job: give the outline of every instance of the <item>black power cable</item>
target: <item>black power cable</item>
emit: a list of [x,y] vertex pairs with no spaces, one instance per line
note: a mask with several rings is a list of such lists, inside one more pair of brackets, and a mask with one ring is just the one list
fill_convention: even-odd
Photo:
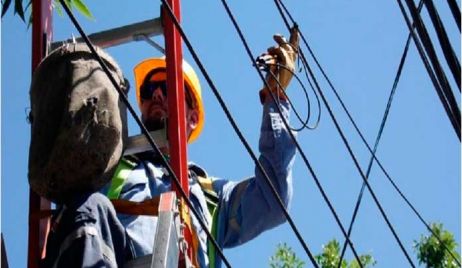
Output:
[[[380,212],[387,225],[398,244],[401,250],[412,267],[415,267],[401,240],[398,235],[385,212],[376,195],[369,183],[368,184],[367,178],[361,168],[358,161],[351,148],[333,113],[333,112],[314,77],[314,74],[308,66],[308,70],[313,78],[320,95],[338,132],[343,142],[346,147],[349,154],[353,161],[356,168],[360,174],[364,184],[365,184]],[[346,234],[346,240],[350,242],[350,239]],[[351,243],[349,243],[349,244],[351,248]]]
[[[378,143],[383,132],[384,126],[390,110],[393,97],[396,91],[399,80],[404,64],[409,47],[411,39],[411,34],[409,34],[406,43],[395,78],[392,89],[389,96],[388,101],[380,128],[375,142],[374,151],[374,155],[377,150]],[[395,189],[420,220],[426,227],[439,241],[444,246],[446,250],[458,264],[460,267],[460,262],[454,255],[445,245],[442,241],[438,234],[435,233],[431,228],[429,224],[425,221],[421,215],[408,199],[397,186],[395,182],[391,178],[387,172],[382,168],[380,162],[378,163],[388,179],[392,184]],[[352,229],[364,190],[364,183],[361,188],[355,208],[353,214],[348,231],[350,236]],[[368,178],[372,167],[373,161],[375,157],[373,156],[370,160],[367,170],[367,174]],[[341,259],[343,259],[347,245],[348,244],[344,243],[342,252]],[[419,13],[423,5],[423,0],[421,0],[418,8]]]
[[[390,93],[388,101],[384,115],[378,132],[373,150],[374,157],[372,155],[367,168],[366,177],[369,178],[373,163],[375,158],[379,143],[388,115],[394,95],[396,91],[397,86],[404,64],[405,60],[408,50],[410,42],[410,38],[408,38],[406,46],[402,56],[392,90]],[[351,236],[352,229],[359,209],[364,192],[365,188],[365,184],[363,183],[358,196],[350,223],[348,231],[348,235]],[[342,260],[346,251],[347,245],[345,242],[341,254],[341,260]]]
[[[455,129],[460,141],[461,114],[450,85],[442,68],[440,64],[431,40],[424,24],[418,12],[413,0],[405,0],[415,24],[416,28],[424,47],[427,54],[429,58],[436,76],[441,87],[445,102],[447,103],[454,120],[457,128]],[[413,38],[415,35],[413,31]],[[401,0],[398,1],[401,3]]]
[[[262,173],[265,180],[272,192],[291,227],[312,263],[315,267],[319,267],[315,259],[297,228],[293,220],[289,214],[268,175],[258,160],[236,123],[216,87],[208,74],[186,35],[166,0],[161,0],[162,4],[164,5],[165,9],[177,28],[193,58],[218,101],[232,127],[254,162],[258,170]],[[285,120],[284,115],[281,120]]]
[[457,25],[460,33],[461,30],[461,12],[459,8],[459,6],[456,1],[457,0],[447,0],[449,7]]
[[[376,157],[375,153],[377,150],[378,144],[383,131],[388,114],[391,107],[391,103],[397,87],[410,43],[411,34],[409,34],[398,69],[389,98],[382,122],[378,133],[373,152],[370,148],[345,106],[334,88],[333,87],[334,92],[359,135],[372,154],[367,170],[366,176],[369,177],[374,158],[376,160],[380,168],[384,173],[394,188],[412,210],[422,223],[426,226],[427,230],[433,234],[457,263],[460,267],[460,262],[448,248],[444,244],[439,236],[431,228],[429,224],[425,221],[421,215],[399,188],[388,173],[384,168],[381,163]],[[351,235],[351,229],[354,223],[361,198],[364,192],[365,184],[363,184],[360,191],[351,222],[349,227],[348,234]],[[341,256],[340,264],[345,252],[347,244],[345,240]],[[419,13],[423,5],[423,0],[421,0],[418,9]],[[282,4],[286,12],[288,12],[283,3]],[[321,66],[318,67],[322,70]],[[327,77],[325,78],[329,81]]]
[[[461,139],[460,128],[460,110],[457,116],[455,111],[449,106],[445,91],[440,84],[434,74],[429,62],[425,55],[425,52],[421,45],[417,36],[412,29],[412,25],[401,0],[397,0],[400,9],[406,23],[411,34],[420,56],[423,62],[429,76],[444,108],[455,131],[459,140]],[[423,22],[420,20],[413,20],[417,27],[419,23]],[[448,93],[452,95],[452,91]],[[457,103],[456,108],[458,111]]]
[[461,90],[461,69],[460,64],[452,46],[450,42],[445,28],[436,8],[432,0],[425,0],[424,2],[426,6],[427,10],[429,14],[438,38],[443,54],[455,80],[460,92]]
[[[354,254],[357,259],[359,264],[362,265],[357,254],[352,246],[351,242],[347,236],[345,230],[326,195],[307,159],[304,153],[296,139],[292,136],[297,147],[304,161],[315,181],[321,193],[326,201],[343,233],[351,246]],[[319,86],[316,81],[308,65],[305,65],[311,76],[316,85],[318,92],[327,108],[332,119],[343,140],[346,145],[348,150],[354,161],[356,166],[361,174],[364,181],[364,175],[358,164],[356,159],[337,122],[324,96],[320,90]],[[369,184],[367,184],[369,189],[381,212],[404,253],[412,266],[414,266],[396,233],[390,223]],[[236,29],[243,43],[250,58],[253,59],[252,54],[243,36],[242,32],[236,22],[225,0],[221,0]],[[265,79],[258,68],[257,70],[260,76],[260,77],[267,87],[268,86]],[[285,123],[287,128],[287,122],[284,121]]]
[[[366,185],[378,207],[388,226],[392,232],[401,249],[412,266],[414,266],[395,231],[384,212],[380,204],[376,198],[374,193],[367,182],[367,177],[365,177],[356,160],[343,134],[338,126],[335,119],[331,113],[331,115],[338,130],[347,148],[363,178],[363,183]],[[356,130],[369,150],[375,159],[375,155],[363,136],[340,97],[337,92],[337,91],[324,71],[305,38],[301,32],[301,36],[311,55],[324,76],[324,77],[328,82],[331,88],[347,114],[350,120],[353,124]],[[288,28],[290,27],[284,13],[281,8],[282,7],[294,24],[296,23],[290,13],[281,0],[274,0],[276,6]],[[327,103],[323,97],[323,101],[325,101],[326,106],[330,111],[330,109]],[[322,93],[318,87],[318,89],[322,97]],[[305,58],[303,62],[307,62]],[[303,52],[302,57],[304,58]]]
[[[388,117],[391,106],[404,65],[408,52],[410,44],[411,38],[411,34],[409,34],[401,57],[397,72],[395,76],[394,82],[389,96],[387,104],[378,133],[376,138],[375,143],[372,154],[367,168],[366,175],[368,179],[372,168],[378,147],[385,125],[386,121]],[[350,223],[348,231],[349,236],[351,236],[352,229],[357,216],[365,188],[365,184],[363,183],[360,190]],[[401,195],[408,204],[413,208],[414,207],[402,193],[399,188],[395,187],[395,188]],[[343,259],[348,245],[345,242],[341,253],[341,260]],[[419,4],[419,13],[423,5],[423,0],[421,0]],[[393,186],[397,185],[391,179],[387,174],[387,178],[391,181]],[[419,218],[421,218],[419,213],[414,209],[417,214]],[[426,224],[425,220],[423,224]],[[388,173],[384,171],[386,174]]]
[[108,68],[96,51],[96,50],[76,19],[65,2],[65,0],[59,0],[72,22],[82,37],[97,61],[99,62],[103,70],[117,91],[119,95],[138,125],[151,146],[157,154],[161,157],[162,161],[171,177],[173,178],[173,182],[178,189],[182,197],[196,218],[212,243],[227,267],[231,267],[229,261],[227,260],[218,244],[208,229],[207,225],[203,221],[198,212],[194,209],[193,205],[182,188],[179,180],[166,159],[152,138],[144,125],[137,115],[136,112],[129,102],[127,97],[113,77]]
[[[347,108],[337,92],[337,91],[326,74],[307,42],[304,43],[308,48],[319,69],[320,69],[325,78],[328,82],[335,95],[341,104],[351,122],[366,146],[367,146],[372,155],[367,172],[367,177],[369,177],[372,160],[375,160],[394,188],[399,194],[420,220],[433,235],[444,245],[440,237],[435,233],[408,199],[399,188],[377,158],[375,152],[377,151],[378,143],[382,134],[391,105],[392,100],[395,93],[404,64],[408,49],[410,44],[411,34],[409,34],[398,69],[389,98],[382,122],[379,130],[373,152],[371,149],[357,125],[351,116]],[[296,23],[287,8],[281,0],[277,0],[276,5],[288,29],[290,28],[288,21],[284,13],[284,11],[293,23]],[[460,266],[460,262],[448,248],[444,246],[446,250]],[[347,244],[345,240],[339,264],[341,263]],[[363,182],[358,201],[360,201],[365,185]],[[421,0],[418,7],[419,13],[423,5],[423,0]],[[352,218],[348,233],[350,234],[354,220]],[[303,39],[304,39],[303,33],[300,33]],[[355,210],[357,209],[358,203],[355,208]],[[284,10],[282,12],[281,5]]]

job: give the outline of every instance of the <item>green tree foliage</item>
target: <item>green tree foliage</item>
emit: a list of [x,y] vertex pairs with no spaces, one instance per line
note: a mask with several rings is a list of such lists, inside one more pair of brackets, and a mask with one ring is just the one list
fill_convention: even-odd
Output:
[[[28,27],[32,22],[32,0],[14,0],[14,14],[17,14],[25,23],[25,13],[29,13]],[[65,2],[71,9],[75,8],[79,12],[86,17],[93,20],[93,15],[85,4],[82,0],[65,0]],[[2,0],[2,7],[1,18],[5,15],[11,5],[12,0]],[[53,8],[57,11],[59,15],[62,15],[62,8],[61,4],[59,0],[53,0]]]
[[[300,268],[305,266],[305,262],[298,258],[291,248],[285,243],[281,244],[278,244],[277,249],[274,255],[270,259],[270,268]],[[339,242],[335,238],[327,243],[327,245],[323,246],[323,250],[321,254],[314,256],[319,266],[323,268],[337,268],[340,260],[340,246]],[[360,260],[364,267],[369,267],[373,266],[377,263],[372,256],[368,254],[360,256]],[[360,267],[356,260],[352,260],[349,264],[346,260],[342,260],[341,268],[358,268]]]
[[291,248],[285,243],[281,243],[283,244],[278,244],[277,247],[276,251],[274,255],[270,257],[270,267],[273,268],[300,268],[304,266],[305,262],[298,258]]
[[[428,267],[437,268],[452,268],[459,267],[457,263],[454,259],[455,256],[460,262],[460,256],[457,251],[458,246],[456,242],[452,233],[444,229],[442,223],[432,223],[431,228],[433,232],[431,235],[421,235],[420,239],[419,241],[415,241],[414,248],[416,250],[418,259],[420,264],[424,264]],[[441,239],[437,239],[438,236]]]
[[[340,246],[339,242],[335,239],[333,239],[323,246],[323,252],[320,254],[315,256],[315,258],[321,268],[337,268],[340,261],[341,254],[340,250]],[[368,254],[359,256],[360,260],[364,267],[369,267],[373,266],[377,263],[372,256]],[[348,263],[346,260],[342,260],[341,266],[339,267],[346,268],[359,268],[360,266],[356,259]]]

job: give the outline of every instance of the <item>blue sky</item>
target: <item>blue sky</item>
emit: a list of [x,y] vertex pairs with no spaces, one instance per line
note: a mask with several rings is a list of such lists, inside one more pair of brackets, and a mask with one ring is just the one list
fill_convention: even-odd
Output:
[[[396,1],[339,1],[329,0],[295,1],[285,1],[321,63],[370,144],[374,142],[408,32]],[[428,222],[441,222],[453,233],[460,245],[461,192],[460,177],[460,145],[413,44],[409,53],[377,155],[393,178]],[[2,155],[1,162],[1,187],[2,232],[5,238],[10,267],[24,267],[26,263],[28,200],[27,165],[30,128],[26,120],[26,111],[30,105],[28,96],[31,62],[31,33],[21,21],[10,13],[2,19],[1,110]],[[261,110],[258,95],[261,83],[219,1],[182,1],[183,24],[186,32],[246,137],[256,151],[257,147]],[[320,126],[314,131],[303,131],[298,134],[299,141],[326,192],[345,225],[349,221],[362,180],[323,106]],[[206,113],[206,120],[203,135],[189,148],[189,158],[206,168],[211,175],[236,180],[243,179],[253,173],[253,164],[223,114],[208,86],[203,83],[203,96]],[[321,246],[334,237],[343,242],[341,233],[302,161],[298,156],[294,169],[294,196],[290,212],[310,249],[315,254],[321,251]],[[384,222],[370,196],[366,192],[352,236],[358,252],[372,254],[377,261],[377,267],[407,267],[408,263]],[[272,1],[251,1],[235,1],[230,4],[255,56],[273,45],[272,33],[287,33]],[[93,22],[77,15],[87,34],[156,17],[159,12],[159,1],[90,1],[86,0],[95,17]],[[406,248],[417,265],[412,245],[426,230],[389,184],[383,174],[374,166],[371,175],[371,184]],[[278,242],[287,242],[304,261],[309,262],[289,226],[285,224],[240,247],[224,250],[233,267],[267,267]],[[133,86],[133,66],[144,58],[160,55],[157,51],[144,42],[136,42],[107,50],[120,65]],[[318,75],[322,88],[363,168],[367,166],[370,155],[351,126],[327,85]],[[455,50],[460,60],[460,36],[445,1],[434,1],[445,23]],[[78,34],[67,17],[54,15],[54,40],[62,40]],[[294,83],[288,91],[303,114],[306,106],[300,87]],[[138,128],[130,119],[130,134],[137,134]],[[185,47],[185,58],[195,66]],[[132,104],[137,105],[132,91],[130,97]],[[156,36],[155,41],[163,43],[163,39]],[[353,258],[349,250],[346,258]],[[460,106],[460,93],[456,94]]]

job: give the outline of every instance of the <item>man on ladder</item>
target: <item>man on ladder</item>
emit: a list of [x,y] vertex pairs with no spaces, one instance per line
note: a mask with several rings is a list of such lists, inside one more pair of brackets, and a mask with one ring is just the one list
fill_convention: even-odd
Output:
[[[117,200],[144,201],[171,190],[170,178],[158,157],[150,151],[124,157],[116,171],[111,182],[99,192],[83,194],[67,199],[54,218],[47,244],[47,256],[45,262],[46,267],[122,267],[126,261],[153,253],[154,237],[156,225],[156,217],[136,215],[117,214],[109,199]],[[190,199],[221,247],[234,247],[252,239],[264,231],[272,228],[284,222],[284,215],[276,204],[276,200],[259,171],[249,179],[240,182],[236,182],[210,177],[201,167],[190,163],[189,170]],[[289,43],[281,36],[274,37],[278,45],[269,49],[260,59],[269,65],[275,76],[268,75],[269,88],[265,88],[260,91],[260,96],[263,107],[263,115],[259,145],[260,155],[259,160],[275,186],[285,205],[289,206],[292,194],[291,170],[295,154],[295,147],[277,111],[277,104],[281,107],[284,117],[289,118],[289,107],[284,94],[278,91],[286,89],[292,77],[292,73],[283,68],[277,68],[278,63],[293,71],[297,55],[298,41],[298,31],[293,28]],[[154,58],[143,61],[135,67],[136,94],[143,121],[149,131],[158,131],[165,128],[168,121],[165,58]],[[204,112],[199,81],[194,71],[187,63],[183,61],[183,73],[185,82],[186,116],[186,124],[188,143],[192,142],[200,135],[204,122]],[[191,215],[193,238],[193,265],[200,267],[220,267],[220,261],[195,217]],[[169,153],[168,146],[162,146],[162,152],[168,159]],[[275,103],[269,93],[270,91],[280,98],[279,102]]]

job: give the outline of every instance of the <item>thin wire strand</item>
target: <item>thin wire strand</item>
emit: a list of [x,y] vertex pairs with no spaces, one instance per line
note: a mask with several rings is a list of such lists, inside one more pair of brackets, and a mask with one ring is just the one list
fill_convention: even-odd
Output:
[[[255,164],[257,169],[262,173],[266,183],[267,183],[270,188],[273,195],[276,199],[288,222],[305,251],[313,265],[318,268],[319,267],[315,259],[297,228],[293,220],[289,214],[269,177],[259,161],[241,132],[232,116],[213,82],[208,74],[186,35],[171,9],[166,0],[161,0],[177,29],[180,33],[185,43],[193,58],[207,82],[224,112],[233,129],[236,133]],[[285,120],[284,115],[281,120]]]
[[[279,97],[279,93],[282,92],[285,98],[294,112],[294,113],[299,121],[302,125],[301,127],[296,128],[290,127],[290,130],[297,132],[299,132],[304,129],[309,127],[308,126],[308,122],[310,117],[310,103],[307,92],[304,86],[294,72],[288,68],[284,66],[284,67],[288,71],[292,73],[302,87],[304,93],[307,100],[308,112],[307,116],[305,120],[303,120],[298,112],[298,111],[294,106],[291,100],[288,96],[285,90],[277,90],[277,95],[278,105],[280,104]],[[276,81],[278,89],[279,88],[283,88],[280,82],[276,76],[271,70],[269,66],[273,65],[274,66],[282,66],[284,65],[276,64],[265,64],[262,68],[270,77]]]
[[[310,173],[314,179],[317,186],[325,201],[332,213],[334,217],[336,222],[340,228],[345,237],[347,238],[346,231],[341,222],[332,204],[326,194],[308,160],[303,150],[292,132],[289,133],[301,156],[304,162]],[[253,62],[254,57],[242,33],[242,32],[235,19],[225,0],[221,0],[222,4],[224,5],[225,9],[235,28],[242,42],[251,61]],[[359,257],[350,239],[348,239],[353,252],[358,263],[362,267],[363,267]],[[269,86],[260,69],[256,68],[260,78],[267,88]],[[283,116],[282,120],[286,128],[289,128],[288,123]],[[314,81],[317,87],[320,94],[321,98],[323,98],[323,96],[319,90],[318,86],[315,80]],[[276,101],[275,97],[270,90],[270,94],[275,102]],[[280,108],[278,113],[281,113]]]
[[[282,92],[285,98],[288,102],[302,126],[297,128],[289,128],[292,130],[298,132],[306,128],[307,129],[312,130],[316,129],[320,122],[321,112],[319,98],[313,87],[311,88],[315,94],[317,100],[318,108],[318,115],[315,122],[313,126],[309,126],[309,120],[311,116],[311,106],[310,101],[306,87],[296,73],[288,68],[287,66],[280,64],[264,64],[268,66],[274,65],[284,69],[288,71],[294,76],[301,87],[304,93],[306,100],[307,100],[308,112],[307,116],[305,120],[303,120],[296,109],[291,100],[285,91],[286,90],[277,91],[277,93]],[[276,82],[279,88],[283,88],[280,82],[270,68],[264,66],[263,71],[267,72]],[[279,96],[277,96],[277,100],[279,100]],[[312,86],[311,82],[309,86]]]
[[[319,95],[316,91],[315,87],[314,86],[304,65],[302,64],[305,76],[310,86],[310,87],[315,95],[318,109],[318,116],[316,122],[316,124],[310,129],[314,129],[317,128],[320,122],[321,117],[322,113],[321,105]],[[299,58],[299,62],[301,62],[300,57]],[[294,25],[296,25],[295,22]]]
[[[298,129],[306,128],[310,130],[316,129],[320,122],[322,112],[321,107],[319,96],[315,89],[307,72],[305,65],[302,65],[299,72],[303,71],[306,77],[308,83],[315,97],[318,111],[318,115],[315,122],[314,126],[308,126],[309,115],[302,127]],[[311,107],[308,95],[306,88],[297,74],[286,66],[278,63],[274,64],[265,64],[269,66],[275,65],[288,71],[297,79],[299,83],[302,87],[305,95],[308,101],[309,110],[308,108],[308,113],[310,115]],[[283,44],[291,46],[294,51],[298,54],[303,53],[303,51],[299,51],[297,47],[296,49],[291,43],[287,42]],[[291,105],[295,112],[296,110],[284,89],[282,92]],[[282,86],[276,77],[272,72],[271,74],[272,76],[277,83],[280,89]],[[302,57],[298,57],[298,62],[300,63]],[[287,23],[287,27],[290,31],[290,25]],[[294,21],[294,27],[298,27],[298,26]],[[298,115],[298,113],[296,113],[299,120],[302,121]],[[269,68],[263,70],[265,71],[270,70]],[[284,18],[285,22],[287,22],[285,16]]]
[[[367,187],[388,226],[394,237],[408,261],[414,268],[414,265],[392,225],[385,213],[376,196],[374,192],[367,181],[367,178],[362,171],[351,149],[332,112],[319,86],[317,86],[320,95],[333,120],[335,125],[345,144],[354,162],[356,167],[360,173],[364,183]],[[323,70],[305,38],[301,32],[301,37],[319,68],[332,89],[342,105],[353,124],[365,143],[366,144],[365,140],[363,136],[360,132],[351,116],[343,102],[332,84]],[[296,23],[290,13],[282,2],[282,1],[275,0],[275,3],[288,28],[290,27],[284,13],[281,8],[281,5],[293,23]],[[302,62],[308,65],[307,61],[302,52]],[[368,145],[367,146],[372,153],[372,151]],[[311,71],[311,75],[314,76],[312,73]]]
[[113,77],[108,68],[96,51],[88,37],[85,33],[65,2],[64,0],[59,0],[72,22],[83,38],[90,50],[117,91],[122,100],[133,117],[151,146],[160,157],[168,172],[171,176],[175,185],[179,191],[182,197],[200,224],[203,230],[206,232],[207,236],[215,247],[216,250],[224,262],[226,266],[230,268],[231,266],[228,260],[227,260],[218,244],[208,229],[207,225],[203,221],[199,214],[195,209],[193,205],[182,188],[180,182],[167,160],[163,155],[144,125],[137,115],[136,112],[129,102],[127,97]]

